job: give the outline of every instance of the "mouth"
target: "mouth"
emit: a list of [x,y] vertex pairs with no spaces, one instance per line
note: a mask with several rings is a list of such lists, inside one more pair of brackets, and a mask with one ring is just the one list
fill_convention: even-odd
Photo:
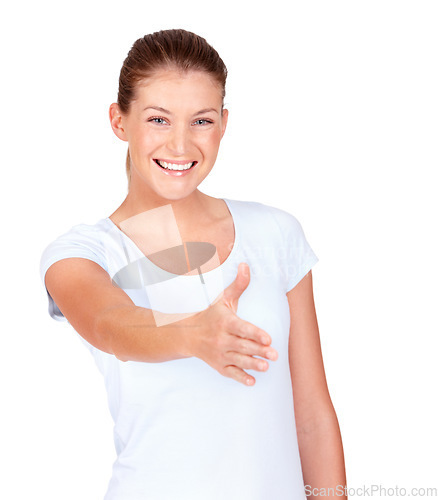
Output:
[[165,160],[154,159],[154,162],[160,167],[164,170],[173,171],[187,171],[194,167],[198,162],[196,161],[183,163],[181,162],[176,163],[164,161]]

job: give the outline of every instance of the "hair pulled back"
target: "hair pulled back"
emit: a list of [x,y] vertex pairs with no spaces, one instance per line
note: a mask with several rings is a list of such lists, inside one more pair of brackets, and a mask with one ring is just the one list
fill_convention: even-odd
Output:
[[[227,74],[226,66],[215,49],[203,38],[191,32],[181,29],[172,29],[160,31],[146,35],[135,42],[129,52],[122,66],[119,79],[118,97],[117,102],[122,113],[129,113],[131,103],[136,99],[136,90],[140,82],[152,76],[160,70],[176,70],[184,72],[193,71],[202,71],[208,73],[218,84],[222,92],[222,99],[224,99]],[[130,158],[128,149],[126,164],[126,169],[129,183],[130,177]]]

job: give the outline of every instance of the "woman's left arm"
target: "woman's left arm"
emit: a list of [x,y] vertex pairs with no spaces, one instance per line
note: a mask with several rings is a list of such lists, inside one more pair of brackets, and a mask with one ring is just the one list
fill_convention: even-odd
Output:
[[294,288],[287,293],[291,316],[289,346],[289,358],[293,392],[295,417],[300,455],[306,494],[309,499],[318,497],[346,499],[341,493],[346,488],[346,477],[342,441],[337,417],[328,390],[323,363],[318,326],[314,302],[312,276],[311,270]]

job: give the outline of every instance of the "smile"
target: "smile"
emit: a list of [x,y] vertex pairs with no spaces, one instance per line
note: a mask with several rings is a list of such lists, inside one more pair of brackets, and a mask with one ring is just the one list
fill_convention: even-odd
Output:
[[167,162],[163,160],[154,159],[155,163],[161,167],[162,168],[167,170],[178,171],[185,171],[189,170],[197,163],[196,161],[183,164],[181,163],[177,163],[179,164]]

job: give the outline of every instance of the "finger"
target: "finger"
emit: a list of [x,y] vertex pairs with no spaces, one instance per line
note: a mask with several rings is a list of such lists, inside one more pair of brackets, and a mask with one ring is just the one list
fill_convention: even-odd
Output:
[[273,348],[269,346],[268,347],[264,346],[257,342],[239,337],[235,336],[231,336],[231,342],[229,351],[251,356],[257,356],[262,357],[274,361],[278,359],[278,352]]
[[271,345],[271,337],[262,329],[234,315],[228,318],[228,331],[232,334],[243,338],[252,340],[259,343],[263,345]]
[[247,355],[242,354],[237,352],[227,352],[227,359],[229,360],[230,364],[242,369],[248,369],[255,370],[263,372],[268,370],[269,366],[268,362],[264,360]]
[[245,385],[250,386],[255,385],[255,378],[236,366],[230,365],[223,368],[222,374],[227,377],[231,378]]
[[250,277],[249,266],[245,263],[240,263],[238,267],[238,271],[237,276],[233,282],[224,290],[223,300],[227,306],[235,312],[237,311],[238,300],[244,291],[248,286],[250,281]]

